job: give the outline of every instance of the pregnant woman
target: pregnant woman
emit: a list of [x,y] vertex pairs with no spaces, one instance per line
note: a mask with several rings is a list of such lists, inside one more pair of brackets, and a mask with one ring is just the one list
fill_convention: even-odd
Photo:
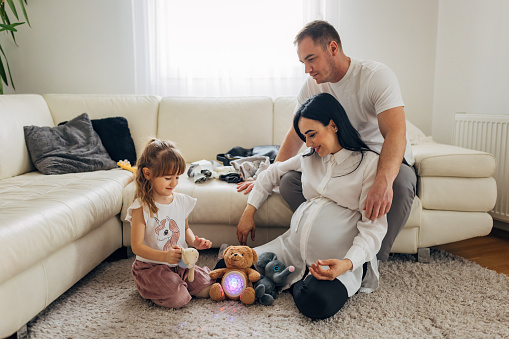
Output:
[[274,163],[259,175],[237,228],[237,235],[241,244],[245,244],[249,233],[253,236],[255,229],[254,216],[257,210],[279,184],[281,176],[290,171],[301,171],[302,191],[306,199],[294,213],[289,230],[269,243],[255,248],[258,255],[265,252],[274,252],[283,263],[295,266],[295,272],[290,275],[283,289],[290,289],[297,307],[302,314],[314,319],[324,319],[336,314],[350,297],[359,291],[370,292],[378,287],[378,271],[376,255],[387,230],[386,215],[371,222],[365,215],[363,208],[367,194],[375,178],[379,155],[368,148],[351,124],[341,104],[331,94],[321,93],[307,100],[295,114],[293,125],[296,132],[309,149],[287,161]]

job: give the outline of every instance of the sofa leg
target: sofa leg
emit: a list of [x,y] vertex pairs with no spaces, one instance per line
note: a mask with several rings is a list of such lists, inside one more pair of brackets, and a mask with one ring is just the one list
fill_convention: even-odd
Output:
[[421,263],[429,263],[430,261],[430,249],[428,248],[418,248],[417,251],[417,261]]

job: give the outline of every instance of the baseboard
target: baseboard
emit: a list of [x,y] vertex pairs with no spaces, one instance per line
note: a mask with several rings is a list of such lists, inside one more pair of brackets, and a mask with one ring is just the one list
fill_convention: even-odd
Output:
[[493,220],[493,228],[491,233],[495,235],[503,237],[509,239],[509,224],[498,220]]
[[496,228],[504,230],[509,232],[509,223],[494,219],[493,220],[493,227]]

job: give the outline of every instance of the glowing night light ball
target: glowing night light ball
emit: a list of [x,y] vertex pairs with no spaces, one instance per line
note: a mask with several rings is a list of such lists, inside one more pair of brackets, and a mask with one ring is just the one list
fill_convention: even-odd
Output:
[[230,271],[223,276],[222,283],[224,290],[225,294],[230,298],[235,298],[241,295],[246,288],[247,284],[245,277],[241,273],[234,271]]

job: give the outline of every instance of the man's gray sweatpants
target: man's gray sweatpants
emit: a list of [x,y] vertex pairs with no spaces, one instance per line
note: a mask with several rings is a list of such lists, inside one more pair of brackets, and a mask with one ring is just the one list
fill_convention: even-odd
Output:
[[[381,248],[377,255],[378,260],[386,261],[388,257],[395,239],[408,220],[413,202],[416,192],[416,183],[417,179],[415,171],[413,167],[403,163],[397,176],[393,184],[393,199],[391,207],[387,215],[388,225],[388,231],[381,245]],[[289,204],[290,208],[295,211],[305,199],[302,193],[301,172],[292,171],[287,173],[281,178],[280,185],[280,193],[285,201]]]

